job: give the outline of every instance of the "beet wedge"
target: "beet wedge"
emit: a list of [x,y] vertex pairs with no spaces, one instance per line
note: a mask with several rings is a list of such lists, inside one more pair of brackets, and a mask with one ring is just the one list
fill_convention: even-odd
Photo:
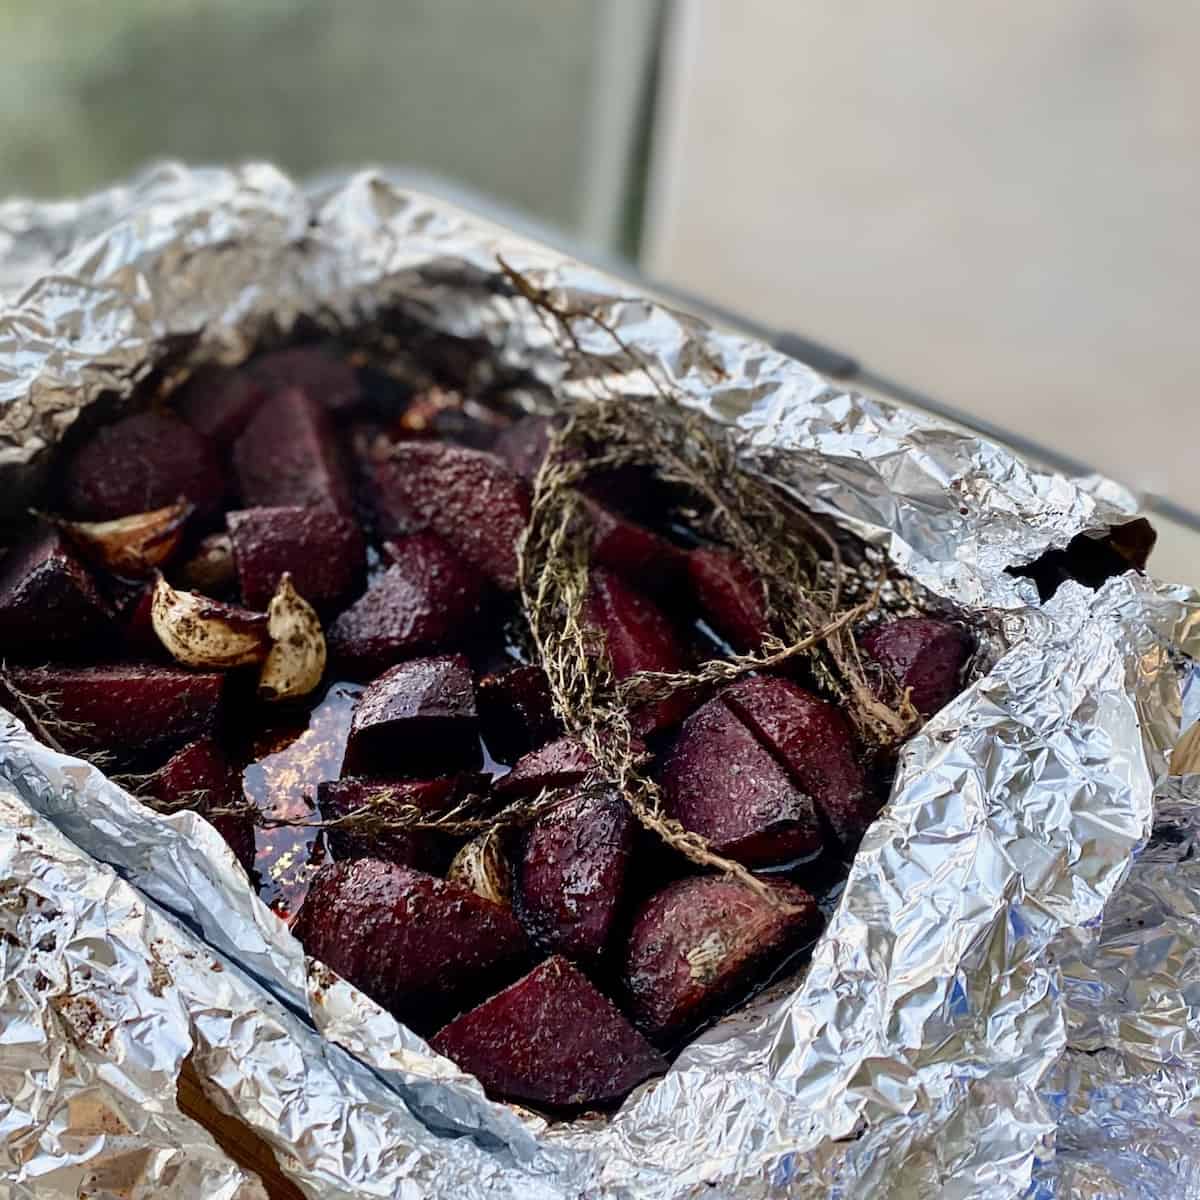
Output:
[[590,790],[571,797],[535,821],[528,833],[518,873],[517,912],[527,933],[539,946],[581,963],[597,958],[605,950],[622,898],[625,876],[634,845],[634,820],[625,802],[612,790]]
[[387,460],[375,464],[374,481],[381,528],[386,533],[429,527],[446,540],[459,555],[504,591],[515,591],[517,584],[517,543],[530,517],[528,486],[499,459],[491,454],[441,442],[413,442],[396,445]]
[[270,394],[259,406],[250,422],[234,444],[233,462],[244,507],[273,507],[290,506],[331,508],[352,519],[353,507],[350,486],[330,418],[319,402],[296,388],[287,388]]
[[462,645],[472,636],[479,619],[484,589],[483,578],[457,555],[443,539],[428,531],[387,543],[387,549],[394,562],[357,601],[339,615],[328,631],[331,655],[343,671],[357,678],[368,677],[411,655]]
[[257,406],[266,398],[267,390],[246,371],[209,364],[196,370],[171,398],[176,410],[192,428],[218,446],[227,447],[240,435],[253,416]]
[[754,733],[810,797],[838,840],[847,848],[855,847],[881,805],[870,789],[856,756],[852,729],[839,709],[787,680],[769,675],[742,679],[724,689],[719,696]]
[[298,346],[271,352],[254,359],[243,370],[253,381],[270,391],[293,388],[303,392],[331,413],[340,414],[351,411],[361,402],[363,395],[357,372],[344,358],[318,347]]
[[791,907],[783,908],[736,879],[719,876],[693,876],[671,883],[651,898],[636,918],[625,953],[624,980],[633,1021],[649,1038],[669,1044],[741,996],[790,953],[813,936],[821,920],[813,897],[797,886],[783,882],[773,885],[776,894]]
[[205,673],[141,663],[79,667],[12,668],[7,671],[8,689],[0,681],[0,690],[16,690],[23,701],[13,711],[28,719],[27,705],[42,728],[68,753],[86,757],[105,752],[119,767],[144,764],[216,732],[224,678],[222,673]]
[[521,665],[481,677],[476,687],[476,698],[484,740],[493,756],[501,762],[513,763],[534,748],[544,744],[561,733],[562,727],[554,712],[549,682],[544,671],[537,665]]
[[74,652],[102,634],[109,623],[110,613],[93,580],[56,529],[41,523],[0,562],[0,660],[16,661],[55,658]]
[[64,505],[75,518],[92,521],[104,521],[165,507],[183,497],[194,506],[198,515],[207,517],[219,509],[225,493],[225,479],[217,453],[211,443],[179,417],[165,412],[149,411],[131,415],[96,431],[66,464],[62,488]]
[[666,1061],[587,978],[565,959],[553,956],[508,988],[446,1026],[430,1041],[433,1048],[475,1076],[492,1097],[554,1110],[570,1111],[614,1105],[638,1084],[665,1071]]
[[465,658],[460,655],[417,659],[395,665],[372,682],[361,695],[354,712],[346,752],[346,768],[358,772],[393,776],[434,775],[446,770],[470,769],[479,765],[481,759],[471,674]]
[[[438,779],[390,782],[356,778],[347,778],[319,783],[316,800],[323,820],[332,821],[359,813],[377,812],[383,816],[416,807],[421,813],[432,815],[452,807],[466,790],[465,780],[458,776]],[[435,832],[425,829],[358,829],[334,826],[325,831],[330,850],[336,860],[368,858],[429,870],[436,865],[441,847]]]
[[960,626],[937,618],[909,617],[893,620],[873,628],[861,638],[862,648],[890,675],[901,689],[907,689],[913,705],[922,716],[929,717],[946,705],[960,691],[963,668],[973,649],[972,637]]
[[320,612],[327,613],[360,588],[365,570],[365,546],[356,523],[331,508],[287,506],[265,507],[229,512],[226,518],[243,604],[252,609],[266,610],[285,571],[291,574],[294,589]]
[[583,506],[591,526],[591,562],[616,572],[641,590],[657,594],[668,592],[687,574],[688,560],[686,553],[654,532],[589,499],[584,499]]
[[404,1021],[426,1029],[512,978],[528,959],[526,938],[510,911],[460,886],[407,867],[368,858],[323,867],[313,880],[293,929],[307,951]]
[[762,586],[752,570],[731,551],[720,549],[696,549],[689,552],[687,564],[689,581],[698,604],[709,624],[737,651],[745,653],[757,650],[771,631]]
[[509,799],[532,796],[543,790],[570,787],[583,782],[595,765],[594,760],[582,743],[573,737],[565,736],[545,745],[520,758],[511,771],[496,782],[495,790]]
[[[602,637],[616,679],[621,680],[642,671],[675,672],[685,669],[686,659],[675,631],[662,611],[648,599],[633,589],[616,574],[605,568],[595,568],[591,573],[591,584],[584,610],[585,622]],[[633,716],[634,733],[643,735],[677,724],[694,707],[695,699],[688,693],[678,693],[666,699],[643,706]]]
[[178,750],[163,766],[149,776],[139,790],[140,794],[149,795],[161,803],[189,808],[205,816],[226,841],[247,872],[253,871],[255,860],[255,829],[253,817],[248,807],[239,811],[213,814],[212,809],[236,808],[243,799],[241,776],[214,738],[202,738]]
[[744,723],[718,697],[705,704],[687,720],[665,758],[660,773],[665,810],[686,828],[703,836],[717,852],[753,867],[783,864],[815,853],[821,847],[822,833],[812,800],[789,776]]

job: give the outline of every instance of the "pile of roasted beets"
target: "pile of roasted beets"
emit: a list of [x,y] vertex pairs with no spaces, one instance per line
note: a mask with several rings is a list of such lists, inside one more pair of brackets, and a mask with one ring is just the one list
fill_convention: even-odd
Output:
[[[396,829],[343,821],[322,834],[293,929],[308,951],[430,1039],[497,1097],[563,1113],[612,1104],[658,1072],[685,1038],[770,978],[814,939],[819,919],[813,882],[837,877],[883,800],[844,715],[796,672],[751,675],[709,694],[682,693],[637,709],[632,718],[671,816],[720,854],[763,874],[780,904],[728,874],[702,872],[644,830],[555,716],[544,671],[521,648],[516,544],[529,516],[530,483],[548,444],[544,417],[464,411],[451,395],[414,393],[322,346],[266,353],[240,369],[202,369],[166,400],[80,437],[64,456],[44,514],[0,563],[0,698],[51,742],[137,780],[143,795],[207,812],[253,875],[256,823],[238,804],[256,730],[303,718],[334,681],[361,683],[340,767],[306,801],[327,822],[390,806],[429,814],[430,822]],[[680,672],[723,647],[751,651],[769,633],[760,584],[731,552],[655,526],[651,502],[624,478],[620,488],[587,487],[593,581],[584,614],[620,680],[642,670]],[[954,622],[915,616],[876,623],[858,639],[877,676],[907,689],[914,707],[929,715],[957,692],[971,640]],[[553,790],[562,798],[525,826],[469,837],[440,831],[435,819],[470,795],[493,796],[496,808]]]

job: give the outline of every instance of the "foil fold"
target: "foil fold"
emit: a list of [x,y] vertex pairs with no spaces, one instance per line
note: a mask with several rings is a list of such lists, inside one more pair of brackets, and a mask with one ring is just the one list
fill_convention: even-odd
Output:
[[[1200,882],[1191,875],[1196,780],[1170,776],[1170,751],[1200,692],[1186,666],[1200,644],[1196,595],[1129,573],[1093,592],[1068,584],[1044,607],[1029,581],[1006,573],[1084,531],[1130,519],[1136,506],[1118,486],[1046,474],[969,432],[840,388],[768,347],[665,309],[606,276],[370,171],[308,193],[268,166],[193,171],[170,164],[78,205],[0,204],[0,497],[15,512],[37,486],[49,451],[92,405],[117,405],[150,370],[167,363],[238,359],[303,316],[340,329],[395,311],[440,333],[486,341],[498,362],[532,373],[564,401],[589,393],[667,395],[737,429],[747,468],[764,472],[890,558],[937,601],[957,606],[987,632],[989,670],[906,746],[890,803],[864,839],[839,905],[807,969],[709,1030],[610,1118],[559,1124],[486,1100],[477,1084],[350,986],[308,963],[282,923],[255,898],[223,841],[195,815],[156,816],[93,768],[41,747],[13,716],[0,716],[0,924],[0,1153],[13,1195],[73,1196],[81,1175],[136,1151],[137,1195],[253,1196],[259,1184],[177,1108],[178,1073],[189,1059],[217,1105],[271,1145],[282,1169],[307,1195],[605,1197],[915,1195],[1200,1196],[1200,1154],[1195,1151]],[[584,354],[565,354],[552,328],[507,284],[504,263],[561,303],[601,318],[577,329]],[[82,994],[103,1014],[96,1034],[63,1017],[63,998]],[[51,951],[27,909],[40,894],[63,918]],[[80,1094],[119,1116],[123,1130],[95,1132],[79,1115]]]

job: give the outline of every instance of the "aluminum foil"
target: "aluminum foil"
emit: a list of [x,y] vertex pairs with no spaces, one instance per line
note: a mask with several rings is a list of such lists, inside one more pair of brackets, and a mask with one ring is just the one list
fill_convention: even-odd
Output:
[[[966,431],[841,389],[765,346],[672,312],[608,277],[369,171],[308,193],[268,166],[196,171],[169,165],[79,204],[0,206],[0,499],[14,510],[33,492],[48,452],[87,407],[120,401],[164,356],[235,361],[304,314],[346,328],[394,308],[441,332],[487,340],[499,361],[535,373],[562,403],[588,392],[661,393],[737,427],[748,467],[768,472],[989,630],[989,670],[906,746],[890,803],[869,832],[810,967],[711,1029],[610,1118],[559,1124],[486,1100],[477,1084],[355,990],[306,960],[282,923],[257,900],[221,839],[195,815],[155,816],[93,768],[40,747],[13,716],[0,717],[0,986],[0,1162],[12,1196],[96,1195],[253,1196],[258,1185],[177,1108],[177,1076],[189,1056],[213,1102],[272,1145],[282,1168],[308,1196],[517,1197],[1200,1195],[1195,1074],[1200,1047],[1200,879],[1193,870],[1197,782],[1169,777],[1169,750],[1180,733],[1187,659],[1200,643],[1196,595],[1129,574],[1093,592],[1068,584],[1043,608],[1029,583],[1003,570],[1135,511],[1119,487],[1047,475]],[[571,308],[597,311],[604,323],[577,327],[586,355],[564,356],[552,330],[504,283],[499,257]],[[114,1161],[134,1181],[121,1193],[108,1181]]]

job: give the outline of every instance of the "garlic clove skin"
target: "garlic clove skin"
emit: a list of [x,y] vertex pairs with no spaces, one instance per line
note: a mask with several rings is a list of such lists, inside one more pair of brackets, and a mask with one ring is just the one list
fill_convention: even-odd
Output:
[[181,543],[186,522],[194,506],[182,499],[171,505],[103,522],[78,522],[54,517],[48,518],[58,526],[86,559],[113,574],[131,578],[142,578],[150,575],[170,559]]

